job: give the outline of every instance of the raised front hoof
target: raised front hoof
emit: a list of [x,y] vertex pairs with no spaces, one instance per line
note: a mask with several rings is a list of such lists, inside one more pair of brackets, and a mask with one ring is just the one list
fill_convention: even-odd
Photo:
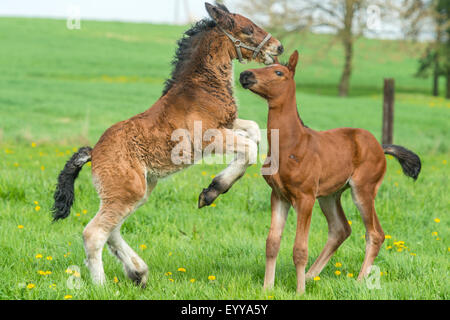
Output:
[[209,188],[203,190],[199,197],[198,204],[198,208],[200,209],[206,206],[210,206],[220,194],[218,191],[213,188],[209,187]]

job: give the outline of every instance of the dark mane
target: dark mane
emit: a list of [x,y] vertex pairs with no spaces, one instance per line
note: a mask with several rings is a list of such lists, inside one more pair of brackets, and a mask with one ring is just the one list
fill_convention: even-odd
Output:
[[186,31],[181,39],[177,41],[178,47],[172,62],[173,69],[171,73],[171,78],[167,79],[164,86],[163,92],[163,96],[167,94],[167,93],[177,81],[177,78],[184,68],[186,64],[190,60],[192,53],[194,38],[201,34],[214,28],[216,24],[213,20],[205,18],[199,21],[193,25],[190,29]]

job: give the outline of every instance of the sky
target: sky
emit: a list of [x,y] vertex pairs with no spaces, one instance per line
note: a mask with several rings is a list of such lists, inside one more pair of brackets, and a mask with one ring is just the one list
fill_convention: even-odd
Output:
[[[0,16],[43,17],[61,18],[66,19],[72,15],[79,15],[81,19],[94,20],[107,20],[158,23],[183,24],[193,20],[201,19],[207,15],[204,4],[204,0],[110,0],[0,0]],[[231,10],[235,8],[233,5],[234,0],[230,0],[226,3]],[[210,0],[211,4],[215,1]]]
[[[0,16],[34,17],[58,18],[71,20],[78,17],[80,21],[85,20],[96,20],[119,21],[176,24],[186,24],[200,19],[207,16],[204,4],[206,0],[0,0]],[[389,39],[393,39],[402,38],[401,26],[394,22],[389,23],[384,23],[382,29],[373,34],[368,34],[367,37],[373,37]],[[226,3],[231,12],[239,12],[238,8],[239,2],[244,0],[225,0]],[[426,41],[429,37],[426,34],[422,39]],[[211,4],[216,0],[209,0]]]

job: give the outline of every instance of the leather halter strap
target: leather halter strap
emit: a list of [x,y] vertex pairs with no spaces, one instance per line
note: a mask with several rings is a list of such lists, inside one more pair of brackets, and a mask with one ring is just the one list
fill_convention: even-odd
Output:
[[260,52],[263,46],[271,39],[272,36],[269,32],[263,40],[257,47],[253,47],[245,44],[240,40],[236,38],[226,31],[221,27],[217,24],[218,28],[232,41],[236,49],[236,50],[240,63],[244,64],[246,63],[242,55],[241,48],[244,48],[254,52],[253,57],[251,58],[255,59]]

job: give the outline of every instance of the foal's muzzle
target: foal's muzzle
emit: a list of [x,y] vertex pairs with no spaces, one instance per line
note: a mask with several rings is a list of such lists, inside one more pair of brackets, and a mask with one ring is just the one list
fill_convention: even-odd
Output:
[[252,86],[257,83],[257,81],[253,72],[249,71],[245,71],[240,74],[240,82],[243,87],[243,88],[248,89]]

